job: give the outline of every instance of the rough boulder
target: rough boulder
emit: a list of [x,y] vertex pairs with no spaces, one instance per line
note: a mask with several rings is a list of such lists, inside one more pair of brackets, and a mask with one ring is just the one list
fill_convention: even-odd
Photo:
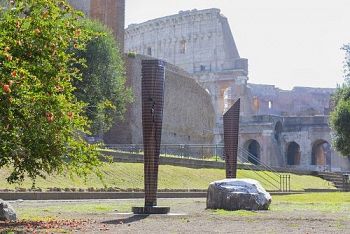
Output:
[[12,206],[7,202],[4,201],[0,199],[0,220],[3,221],[16,221],[16,213]]
[[225,180],[215,181],[210,184],[207,193],[207,209],[214,209],[237,210],[267,210],[271,202],[271,197],[269,193],[262,187],[258,181],[251,179],[223,179]]

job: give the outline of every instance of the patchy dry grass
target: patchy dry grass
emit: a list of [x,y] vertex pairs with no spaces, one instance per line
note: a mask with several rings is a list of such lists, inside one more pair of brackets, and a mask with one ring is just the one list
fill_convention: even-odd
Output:
[[134,233],[140,230],[152,233],[156,230],[160,233],[186,233],[225,232],[229,230],[246,233],[280,233],[281,231],[291,233],[346,233],[350,227],[348,221],[350,217],[350,200],[349,193],[334,192],[336,193],[312,193],[293,195],[274,195],[270,211],[237,211],[209,210],[205,209],[205,198],[185,199],[158,199],[158,206],[171,206],[171,212],[179,215],[141,217],[130,214],[132,206],[143,206],[143,199],[121,200],[61,201],[34,201],[12,202],[20,219],[17,223],[0,223],[0,231],[11,231],[11,230],[32,232],[33,230],[47,232],[70,232],[98,233],[102,231],[109,231],[113,233]]

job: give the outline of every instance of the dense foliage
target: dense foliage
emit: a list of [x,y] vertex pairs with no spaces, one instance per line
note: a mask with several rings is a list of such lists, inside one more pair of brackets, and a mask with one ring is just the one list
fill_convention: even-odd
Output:
[[75,55],[76,51],[84,49],[86,43],[90,38],[87,32],[79,27],[78,23],[81,15],[73,10],[65,1],[51,0],[12,0],[1,4],[0,21],[0,167],[9,166],[14,170],[8,178],[9,183],[23,180],[26,174],[33,179],[46,173],[61,172],[65,169],[83,176],[89,171],[94,170],[100,163],[98,154],[93,146],[86,144],[83,138],[84,134],[89,127],[87,119],[84,115],[85,104],[77,100],[73,93],[74,91],[73,81],[80,79],[81,75],[76,65],[82,63]]
[[91,128],[92,135],[100,135],[110,129],[117,118],[121,119],[126,109],[126,105],[131,99],[131,91],[125,87],[125,74],[123,61],[112,32],[105,26],[98,22],[89,20],[84,20],[81,25],[88,30],[94,32],[96,36],[89,40],[86,47],[86,50],[78,52],[78,56],[86,61],[86,66],[78,68],[82,71],[83,76],[83,80],[75,80],[74,84],[77,88],[75,94],[79,100],[87,103],[86,113],[89,119],[92,123]]
[[350,45],[345,45],[343,48],[346,54],[344,66],[345,76],[345,82],[342,86],[338,88],[336,92],[332,98],[334,109],[331,114],[331,125],[334,132],[334,144],[337,150],[341,152],[343,155],[350,156]]

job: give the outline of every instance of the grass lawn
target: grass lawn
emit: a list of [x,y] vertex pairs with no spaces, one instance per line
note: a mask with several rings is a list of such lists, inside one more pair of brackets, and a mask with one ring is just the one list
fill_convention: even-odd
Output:
[[336,192],[332,193],[315,193],[299,194],[283,196],[273,196],[273,202],[270,210],[276,211],[285,210],[316,211],[331,212],[346,211],[350,216],[350,193],[342,192]]
[[[161,165],[159,168],[159,189],[207,189],[209,183],[216,180],[225,178],[225,170],[221,169],[196,169],[177,166]],[[143,163],[114,163],[103,165],[104,181],[106,188],[110,187],[124,189],[143,189]],[[39,178],[36,182],[36,187],[44,189],[56,187],[57,188],[80,188],[84,189],[91,188],[103,188],[104,184],[100,181],[98,177],[94,175],[89,175],[86,182],[81,178],[71,178],[66,175],[57,175],[53,176],[49,176],[45,179]],[[324,180],[317,177],[291,174],[291,190],[300,190],[313,188],[322,189],[333,189],[334,187]],[[268,190],[276,190],[275,187],[261,179],[260,175],[266,173],[273,176],[270,172],[259,172],[247,170],[238,170],[238,178],[250,178],[258,180]],[[9,185],[5,178],[9,175],[9,170],[3,169],[0,172],[0,189],[14,189],[17,187],[29,189],[33,185],[28,178],[23,184],[17,184]]]
[[[273,195],[271,204],[269,210],[273,212],[304,212],[338,213],[337,212],[347,213],[350,219],[350,194],[345,192],[330,192],[328,193],[308,193],[304,194],[284,195]],[[212,212],[219,215],[229,215],[246,216],[259,215],[259,212],[241,210],[237,211],[213,210]]]

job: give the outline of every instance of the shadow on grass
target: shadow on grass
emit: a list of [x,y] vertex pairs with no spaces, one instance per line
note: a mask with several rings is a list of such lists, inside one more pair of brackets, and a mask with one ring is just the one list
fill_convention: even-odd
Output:
[[125,218],[118,219],[112,220],[110,220],[102,222],[104,224],[116,224],[114,225],[122,224],[126,224],[136,222],[144,219],[148,217],[150,215],[135,215]]

